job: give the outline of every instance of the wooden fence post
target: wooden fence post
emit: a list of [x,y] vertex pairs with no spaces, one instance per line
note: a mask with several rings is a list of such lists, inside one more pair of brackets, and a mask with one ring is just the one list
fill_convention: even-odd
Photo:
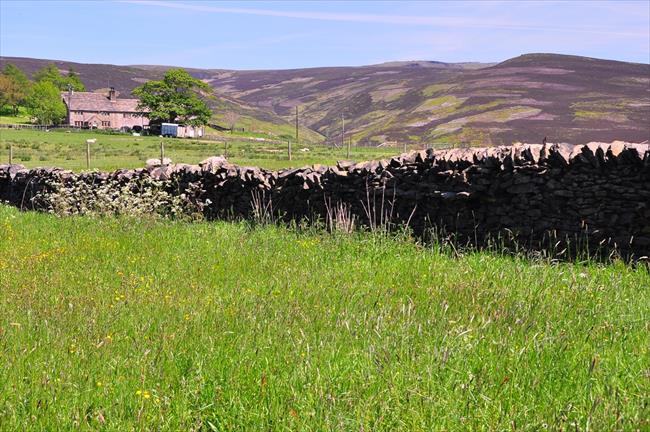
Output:
[[287,140],[288,148],[288,160],[291,161],[292,159],[292,154],[291,141],[289,140]]
[[86,166],[88,170],[90,167],[90,143],[87,139],[86,142]]
[[9,164],[12,165],[13,163],[13,145],[10,141],[9,148]]
[[162,140],[160,143],[160,160],[161,165],[164,165],[164,144]]

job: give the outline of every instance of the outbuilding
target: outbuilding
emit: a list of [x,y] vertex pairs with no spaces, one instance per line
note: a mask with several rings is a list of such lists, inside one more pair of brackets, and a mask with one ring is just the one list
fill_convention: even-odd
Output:
[[173,123],[161,123],[161,135],[168,137],[179,137],[196,138],[203,137],[204,133],[204,126],[195,126],[185,125]]

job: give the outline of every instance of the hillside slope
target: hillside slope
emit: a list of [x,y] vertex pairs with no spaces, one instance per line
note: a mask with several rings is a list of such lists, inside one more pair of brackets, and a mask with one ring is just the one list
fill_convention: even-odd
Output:
[[207,79],[220,91],[257,106],[271,108],[280,115],[290,115],[294,106],[299,104],[307,125],[334,140],[340,140],[342,128],[341,114],[346,118],[346,129],[356,141],[382,143],[389,141],[420,141],[428,143],[474,144],[481,143],[506,144],[516,141],[540,142],[546,135],[550,141],[581,143],[593,140],[613,140],[644,141],[650,139],[650,65],[550,54],[528,54],[485,68],[469,68],[458,65],[413,63],[394,63],[358,68],[325,68],[284,71],[222,71]]
[[[346,136],[361,144],[378,145],[402,142],[443,145],[509,144],[516,141],[539,142],[545,137],[550,141],[577,143],[619,140],[642,142],[650,139],[650,65],[553,54],[528,54],[497,64],[457,63],[453,64],[429,61],[395,62],[359,67],[328,67],[304,69],[239,71],[216,69],[187,69],[195,76],[211,84],[219,97],[214,104],[219,116],[230,110],[238,112],[251,128],[266,126],[288,134],[294,121],[295,106],[299,107],[300,124],[305,128],[301,134],[317,141],[322,135],[330,143],[341,143],[344,118]],[[104,88],[111,84],[126,93],[148,79],[158,79],[169,66],[131,66],[89,65],[66,62],[56,62],[61,69],[74,68],[89,88]],[[50,62],[45,60],[0,57],[0,63],[12,62],[30,73]]]
[[[119,91],[121,95],[128,96],[134,88],[150,80],[161,79],[168,67],[143,67],[123,66],[104,64],[88,64],[63,61],[13,57],[0,57],[0,68],[4,68],[5,63],[13,63],[31,77],[35,72],[53,62],[64,74],[71,69],[78,73],[88,90],[92,91],[114,87]],[[235,127],[244,127],[247,131],[264,133],[279,138],[294,135],[294,123],[276,114],[271,110],[260,108],[222,93],[216,93],[214,98],[207,101],[215,113],[213,121],[218,124],[227,127],[229,122],[224,118],[226,113],[233,112],[239,115]],[[301,141],[312,142],[319,142],[323,140],[322,136],[302,124],[300,129]],[[188,69],[195,76],[201,76],[202,70]]]

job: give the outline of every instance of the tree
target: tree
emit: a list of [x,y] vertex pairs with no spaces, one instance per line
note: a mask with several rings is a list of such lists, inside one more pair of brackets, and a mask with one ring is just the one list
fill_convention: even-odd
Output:
[[17,82],[12,78],[3,74],[0,74],[0,108],[4,108],[6,106],[10,106],[15,116],[18,112],[18,104],[22,102],[25,96],[25,94]]
[[30,82],[26,75],[21,70],[11,63],[8,63],[0,75],[0,108],[6,105],[10,105],[15,116],[18,114],[18,107],[23,104],[30,86]]
[[35,82],[40,83],[44,82],[48,82],[54,85],[60,90],[64,90],[66,85],[64,78],[61,74],[55,64],[50,64],[46,66],[34,73],[33,77]]
[[[84,85],[80,79],[79,75],[71,68],[68,71],[67,81],[70,86],[71,84],[72,90],[77,91],[86,91],[85,85]],[[67,85],[66,88],[67,90]]]
[[224,119],[227,123],[230,128],[231,132],[232,133],[236,124],[240,117],[240,114],[234,111],[229,111],[224,115]]
[[149,118],[151,123],[178,122],[194,126],[206,125],[212,114],[208,106],[199,96],[208,94],[212,91],[207,83],[193,77],[186,71],[182,69],[170,69],[165,74],[162,80],[152,80],[133,90],[133,94],[140,99],[139,109],[143,110],[148,109],[145,115]]
[[18,67],[11,63],[7,63],[2,73],[4,75],[14,79],[19,85],[25,88],[29,86],[30,82],[27,76]]
[[67,76],[62,75],[55,64],[49,64],[49,65],[41,69],[34,74],[34,78],[36,82],[49,82],[62,91],[68,90],[70,85],[73,91],[85,91],[85,87],[78,75],[70,68]]
[[66,117],[66,108],[60,95],[60,90],[52,83],[48,81],[42,81],[34,84],[31,89],[27,98],[26,105],[31,116],[37,120],[37,122],[43,125],[58,124]]

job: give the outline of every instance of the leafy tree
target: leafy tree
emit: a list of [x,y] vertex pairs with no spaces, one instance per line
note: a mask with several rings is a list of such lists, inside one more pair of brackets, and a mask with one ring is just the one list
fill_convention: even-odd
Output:
[[15,116],[18,112],[18,105],[23,101],[25,94],[17,82],[12,78],[3,74],[0,74],[0,109],[6,106],[10,106]]
[[55,64],[51,64],[41,69],[34,74],[34,78],[36,82],[49,82],[55,85],[61,91],[67,90],[70,85],[74,91],[85,91],[85,87],[79,78],[79,76],[71,68],[69,71],[67,76],[62,75]]
[[14,115],[18,115],[18,107],[23,104],[30,86],[30,82],[26,75],[21,70],[11,63],[8,63],[0,75],[0,108],[9,105],[12,109]]
[[149,117],[151,123],[174,122],[178,121],[185,124],[197,126],[207,124],[212,114],[208,106],[199,96],[208,94],[212,91],[208,84],[191,76],[188,72],[182,69],[169,69],[161,81],[152,80],[135,89],[131,92],[140,99],[139,109],[150,111],[144,114]]
[[48,82],[56,86],[60,90],[64,90],[66,86],[66,83],[64,78],[55,64],[50,64],[34,73],[33,77],[35,82],[40,83],[44,82]]
[[44,125],[59,124],[65,118],[67,111],[60,95],[60,90],[52,82],[46,81],[41,81],[34,84],[31,89],[27,98],[26,105],[31,116],[39,123]]
[[[70,85],[72,86],[72,90],[77,91],[86,91],[86,90],[85,86],[80,79],[79,75],[71,68],[70,68],[68,72],[67,80]],[[66,88],[67,90],[67,85]]]
[[4,75],[14,79],[19,85],[25,88],[29,86],[30,82],[28,78],[24,72],[12,63],[7,63],[2,73]]
[[3,110],[6,105],[9,105],[9,96],[13,82],[10,78],[2,74],[0,77],[0,110]]

